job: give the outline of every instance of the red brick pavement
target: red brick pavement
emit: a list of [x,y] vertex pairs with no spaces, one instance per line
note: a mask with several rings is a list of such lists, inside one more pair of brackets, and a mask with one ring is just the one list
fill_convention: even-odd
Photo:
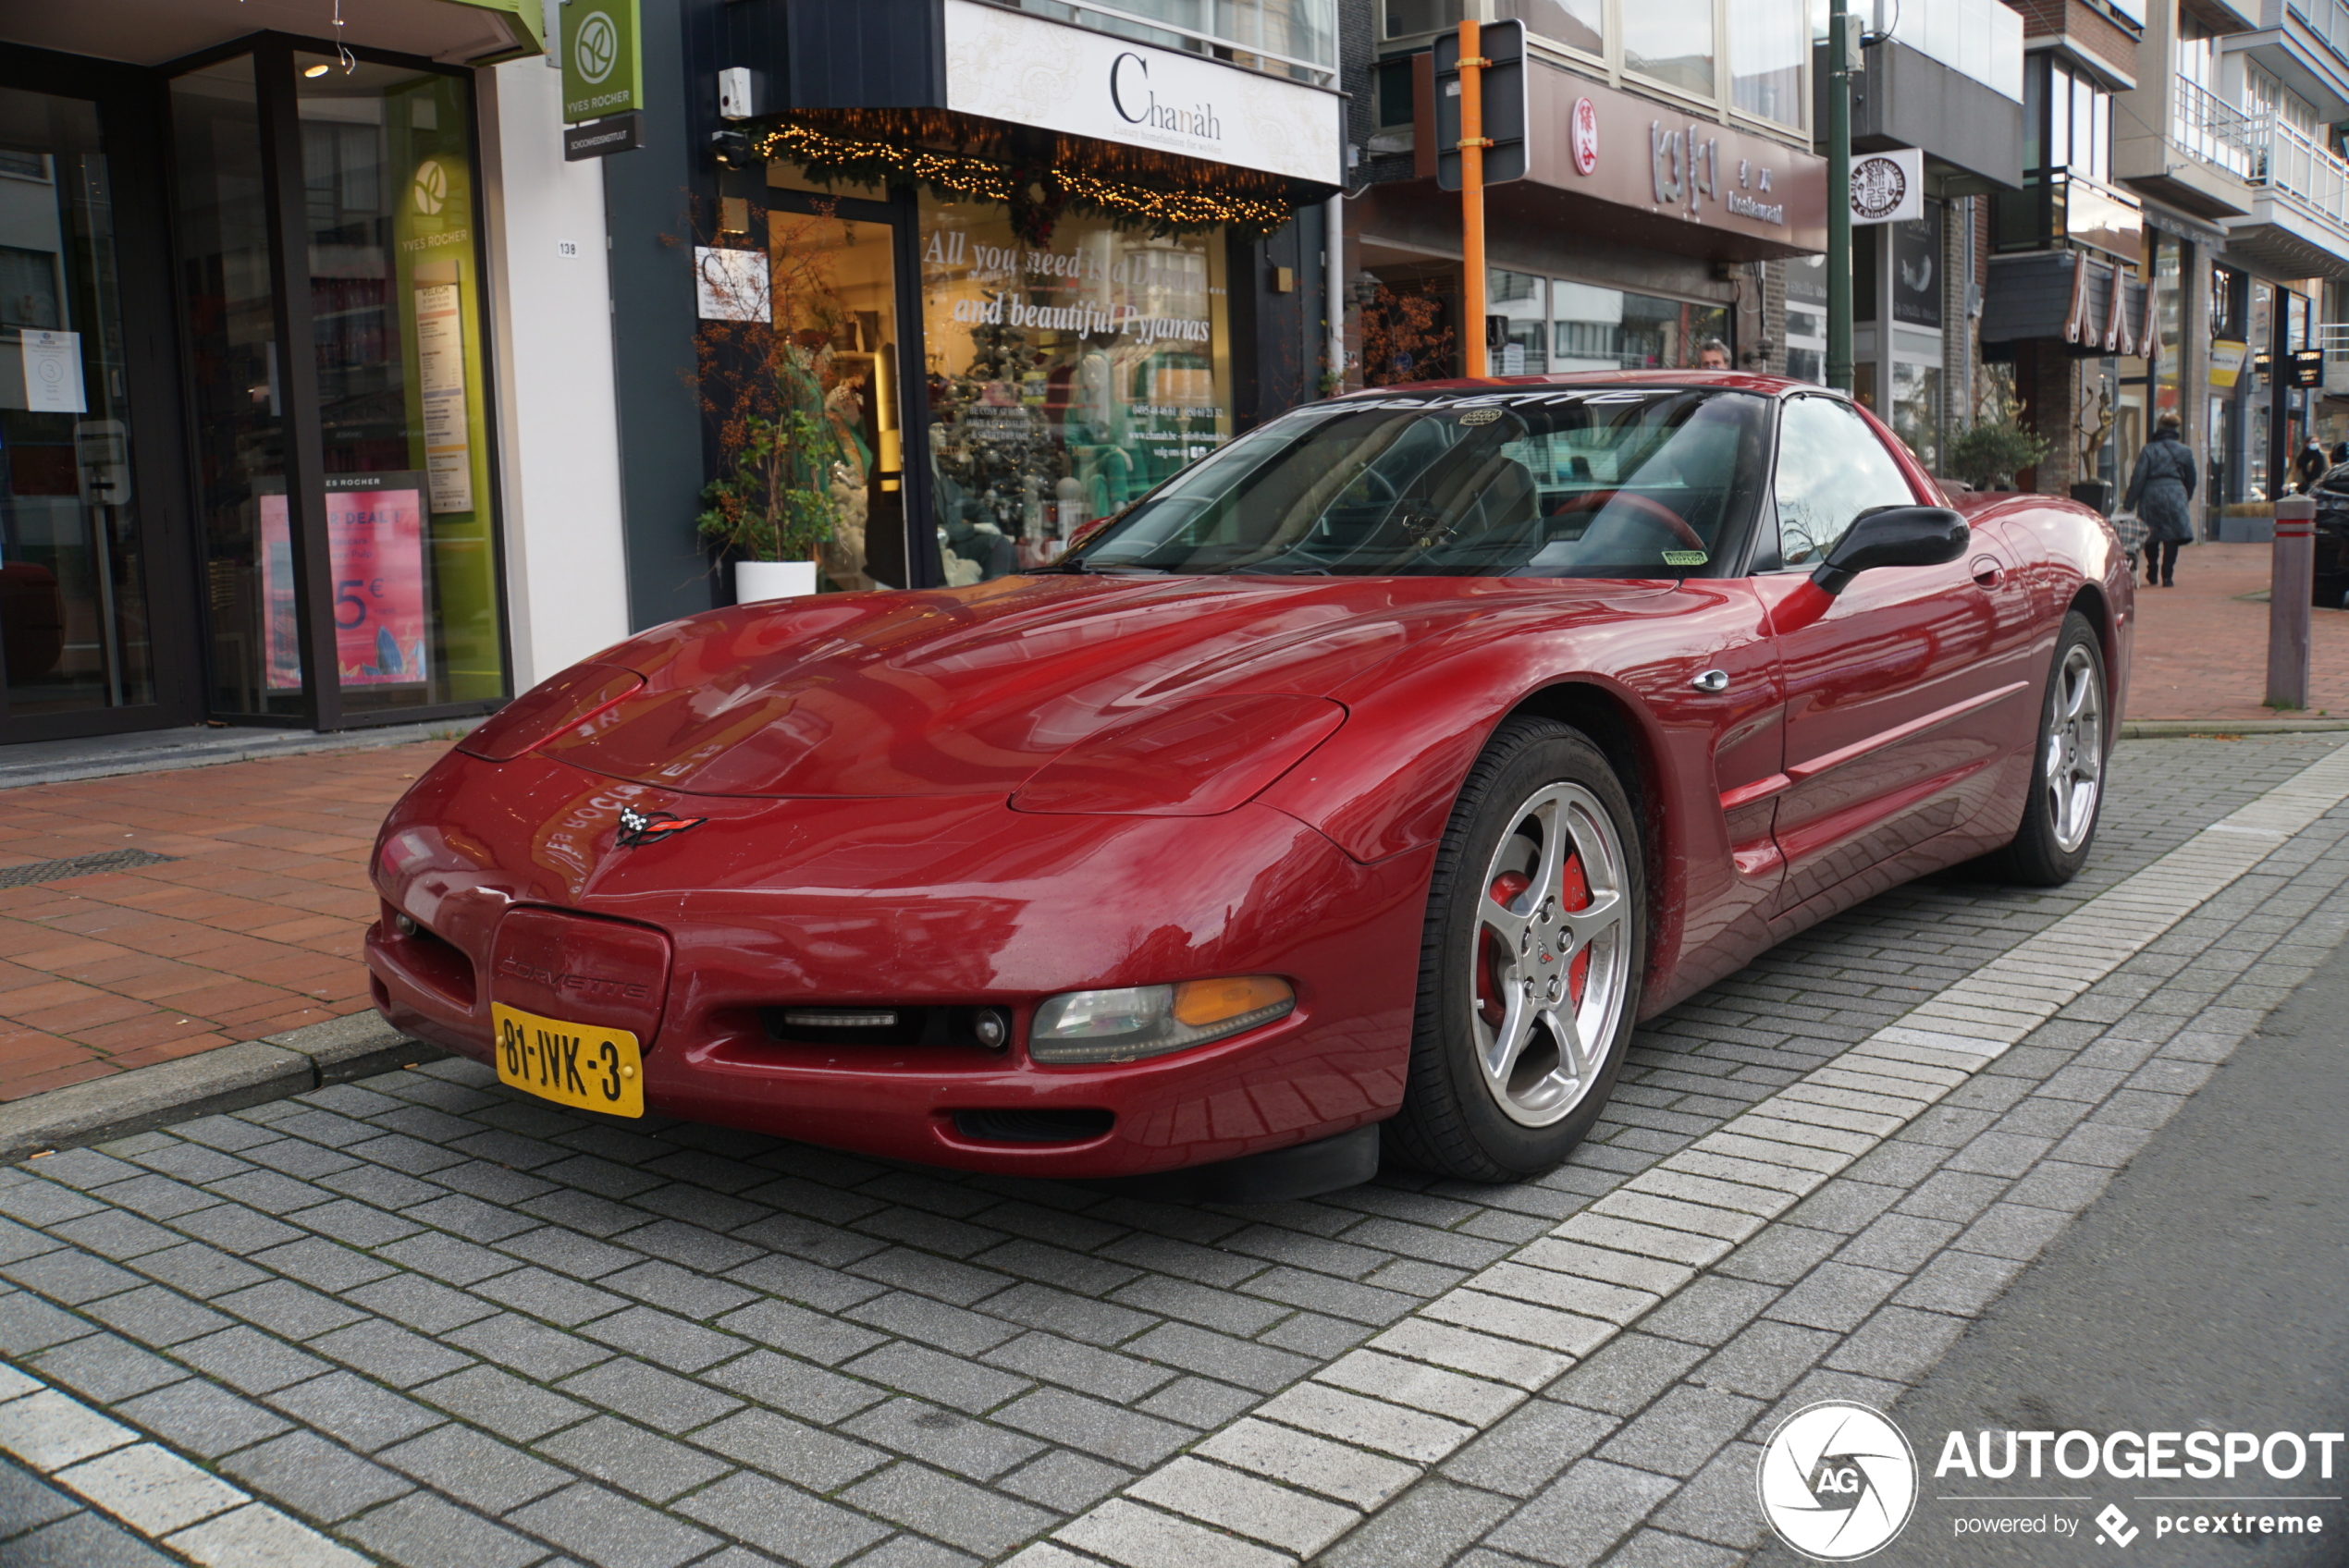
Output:
[[360,939],[376,907],[364,871],[375,827],[391,802],[446,747],[438,741],[379,750],[315,754],[0,791],[0,866],[135,848],[180,858],[171,863],[0,891],[0,1099],[8,1099],[361,1011],[369,1005]]
[[2254,721],[2319,715],[2349,717],[2349,611],[2313,611],[2310,705],[2306,715],[2281,715],[2265,707],[2269,606],[2242,597],[2269,589],[2272,550],[2265,545],[2203,543],[2181,550],[2174,588],[2138,588],[2139,617],[2126,718]]

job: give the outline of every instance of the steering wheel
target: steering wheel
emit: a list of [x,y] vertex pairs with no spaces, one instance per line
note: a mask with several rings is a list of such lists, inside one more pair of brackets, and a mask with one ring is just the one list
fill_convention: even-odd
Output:
[[1558,517],[1601,509],[1608,504],[1619,501],[1647,519],[1663,526],[1689,548],[1705,552],[1708,548],[1703,540],[1681,516],[1661,502],[1637,493],[1618,489],[1586,492],[1554,509],[1550,516]]

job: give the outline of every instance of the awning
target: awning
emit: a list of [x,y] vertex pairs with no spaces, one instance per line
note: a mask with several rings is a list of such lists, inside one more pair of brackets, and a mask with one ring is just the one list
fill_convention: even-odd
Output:
[[[267,30],[329,43],[335,31],[331,0],[74,0],[0,9],[0,45],[28,46],[139,65],[160,65]],[[356,0],[343,8],[345,42],[358,45],[473,67],[545,52],[541,0]]]
[[1991,259],[1979,330],[1986,360],[2011,361],[2016,343],[2030,341],[2059,353],[2081,357],[2143,354],[2152,339],[2151,290],[2121,265],[2078,251],[2049,251]]

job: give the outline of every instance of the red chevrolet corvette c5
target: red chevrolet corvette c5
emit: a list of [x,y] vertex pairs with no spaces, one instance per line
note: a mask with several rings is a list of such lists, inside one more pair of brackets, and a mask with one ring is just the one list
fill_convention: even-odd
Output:
[[907,1161],[1073,1179],[1176,1171],[1206,1195],[1323,1190],[1364,1179],[1385,1155],[1457,1178],[1515,1179],[1557,1163],[1602,1112],[1637,1020],[1732,972],[1772,943],[1906,878],[1976,858],[2022,883],[2061,883],[2088,854],[2131,646],[2132,581],[2111,530],[2086,508],[2034,495],[1948,496],[1865,410],[1814,386],[1736,374],[1624,373],[1379,388],[1297,409],[1220,448],[1117,516],[1051,568],[958,590],[848,594],[715,610],[646,631],[526,692],[459,745],[390,812],[373,863],[383,911],[366,943],[377,1005],[396,1027],[494,1065],[507,1084],[579,1109],[723,1123]]

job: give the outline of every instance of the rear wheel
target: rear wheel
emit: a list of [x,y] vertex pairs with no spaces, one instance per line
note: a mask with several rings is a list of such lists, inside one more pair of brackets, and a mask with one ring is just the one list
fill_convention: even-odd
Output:
[[1431,884],[1408,1083],[1402,1112],[1384,1125],[1387,1151],[1401,1161],[1441,1175],[1495,1182],[1537,1174],[1559,1163],[1598,1118],[1619,1071],[1633,1023],[1635,988],[1644,962],[1645,889],[1637,828],[1625,792],[1604,755],[1578,731],[1548,720],[1515,720],[1505,726],[1472,769],[1440,846]]
[[2028,802],[2015,839],[1986,860],[1986,868],[1999,878],[2031,886],[2052,887],[2069,882],[2086,863],[2100,808],[2107,742],[2105,673],[2100,642],[2091,622],[2076,610],[2066,615],[2043,702]]

